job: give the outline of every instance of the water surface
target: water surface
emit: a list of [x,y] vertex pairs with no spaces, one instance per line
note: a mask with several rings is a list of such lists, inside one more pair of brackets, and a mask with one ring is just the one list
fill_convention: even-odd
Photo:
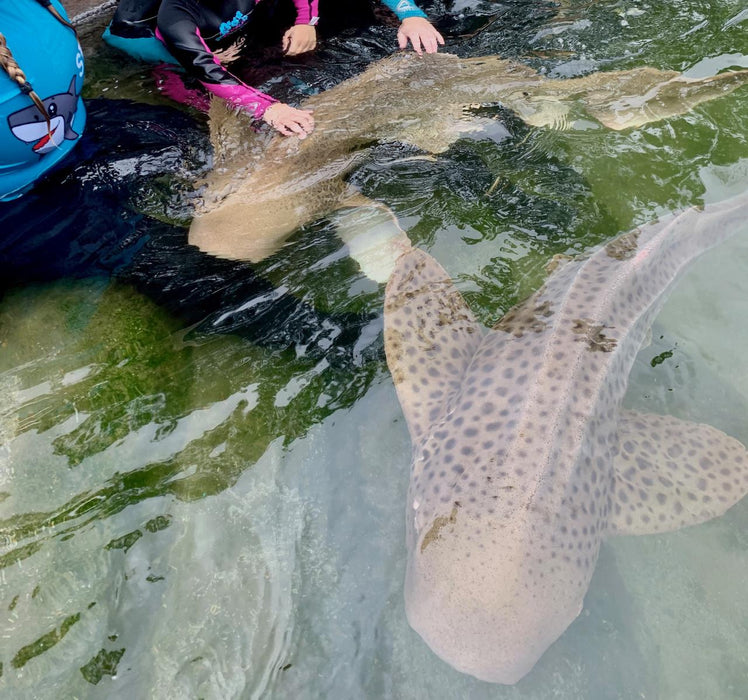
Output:
[[[611,539],[604,547],[581,616],[516,687],[492,686],[461,675],[436,658],[407,625],[403,609],[404,511],[411,445],[383,356],[381,333],[382,288],[364,278],[350,260],[333,255],[341,246],[326,220],[306,226],[279,254],[255,266],[211,260],[185,246],[191,186],[209,159],[205,125],[197,112],[175,111],[158,93],[149,67],[130,64],[99,45],[93,32],[83,37],[89,56],[88,98],[95,101],[87,149],[76,164],[36,194],[35,204],[2,209],[6,274],[0,310],[0,663],[0,693],[12,698],[321,698],[733,698],[748,695],[748,501],[714,522],[665,535]],[[595,128],[566,132],[531,129],[497,105],[481,109],[508,129],[509,138],[461,140],[435,159],[395,144],[382,144],[350,177],[366,193],[391,205],[415,243],[444,263],[480,319],[488,325],[543,282],[546,262],[556,253],[576,254],[667,211],[725,198],[748,185],[748,91],[744,89],[677,119],[618,134]],[[745,11],[740,2],[568,2],[562,7],[460,2],[442,21],[458,35],[451,48],[467,55],[503,52],[561,77],[648,64],[703,75],[748,64]],[[714,425],[748,442],[747,230],[698,261],[667,303],[635,365],[626,404]],[[363,64],[394,38],[389,29],[332,40],[320,59],[290,67],[275,83],[292,94],[337,80],[319,73],[324,57],[354,55]],[[323,271],[309,269],[328,255],[334,261]]]

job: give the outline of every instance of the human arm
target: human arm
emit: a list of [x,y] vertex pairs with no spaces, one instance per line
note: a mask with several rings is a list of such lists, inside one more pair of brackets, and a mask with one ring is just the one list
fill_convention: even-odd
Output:
[[[190,4],[177,2],[163,2],[159,10],[157,36],[188,73],[197,78],[208,91],[235,106],[243,109],[257,119],[263,119],[283,134],[288,135],[294,133],[302,137],[313,129],[313,120],[308,112],[282,104],[270,96],[244,83],[226,69],[206,43],[200,32],[197,19],[190,11]],[[266,110],[276,105],[274,116],[265,118]]]
[[244,109],[257,118],[261,118],[265,110],[277,100],[254,88],[245,84],[226,70],[212,50],[207,45],[200,32],[197,19],[189,11],[189,5],[176,2],[163,2],[159,10],[156,35],[187,72],[198,80],[210,92]]
[[382,0],[383,4],[389,8],[398,18],[401,22],[398,34],[398,42],[401,49],[405,49],[410,41],[416,53],[420,55],[424,52],[429,53],[436,53],[439,45],[444,45],[444,39],[428,20],[426,14],[411,0]]

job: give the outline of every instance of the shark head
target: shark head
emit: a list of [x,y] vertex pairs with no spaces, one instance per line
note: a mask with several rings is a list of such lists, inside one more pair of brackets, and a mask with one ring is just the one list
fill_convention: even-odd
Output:
[[[512,684],[524,676],[578,615],[596,562],[608,507],[603,476],[610,478],[605,462],[592,463],[593,449],[611,452],[612,421],[599,421],[594,445],[574,426],[554,421],[551,395],[538,398],[531,374],[543,369],[543,341],[552,332],[547,322],[554,308],[548,299],[535,299],[511,312],[493,329],[485,334],[443,269],[422,251],[413,250],[400,258],[385,295],[385,340],[388,360],[414,443],[407,517],[408,563],[405,586],[407,619],[435,653],[457,669],[485,681]],[[547,380],[549,390],[556,381],[559,397],[563,388],[560,374]],[[583,469],[586,476],[574,482],[574,475]],[[578,342],[569,337],[569,354]]]
[[[488,682],[513,685],[529,672],[541,656],[581,612],[586,583],[578,575],[578,568],[571,560],[545,559],[533,547],[532,538],[513,538],[512,527],[525,528],[520,521],[500,527],[458,502],[453,502],[450,513],[430,519],[419,534],[418,541],[410,551],[405,584],[405,607],[409,623],[437,655],[458,670]],[[419,519],[415,510],[413,520]]]
[[50,118],[50,125],[48,130],[46,119],[35,104],[8,115],[8,123],[11,131],[15,137],[26,143],[32,144],[32,150],[39,155],[43,155],[56,149],[66,140],[74,140],[80,135],[72,129],[72,122],[76,112],[78,99],[75,89],[76,79],[73,75],[67,92],[56,94],[46,98],[42,102]]

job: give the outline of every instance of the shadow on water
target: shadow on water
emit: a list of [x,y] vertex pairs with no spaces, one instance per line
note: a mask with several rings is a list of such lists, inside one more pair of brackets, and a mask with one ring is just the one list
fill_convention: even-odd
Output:
[[323,343],[326,354],[330,344],[322,329],[334,327],[346,339],[368,320],[368,315],[325,316],[274,286],[250,265],[212,258],[187,245],[185,225],[190,220],[189,193],[209,158],[210,149],[204,129],[189,116],[169,108],[106,100],[89,101],[90,123],[75,162],[55,172],[26,197],[3,206],[0,213],[7,234],[0,245],[3,288],[61,279],[113,277],[145,293],[200,335],[215,333],[237,333],[257,343],[283,349],[304,344],[312,355],[322,353],[315,344]]

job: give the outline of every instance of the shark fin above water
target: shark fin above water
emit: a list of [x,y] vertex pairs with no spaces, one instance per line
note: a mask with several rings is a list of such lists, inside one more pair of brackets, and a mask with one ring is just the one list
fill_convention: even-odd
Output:
[[709,520],[723,514],[748,492],[748,452],[740,442],[712,426],[684,421],[674,417],[623,411],[618,422],[619,451],[614,460],[613,508],[609,525],[610,534],[646,534],[670,531]]

